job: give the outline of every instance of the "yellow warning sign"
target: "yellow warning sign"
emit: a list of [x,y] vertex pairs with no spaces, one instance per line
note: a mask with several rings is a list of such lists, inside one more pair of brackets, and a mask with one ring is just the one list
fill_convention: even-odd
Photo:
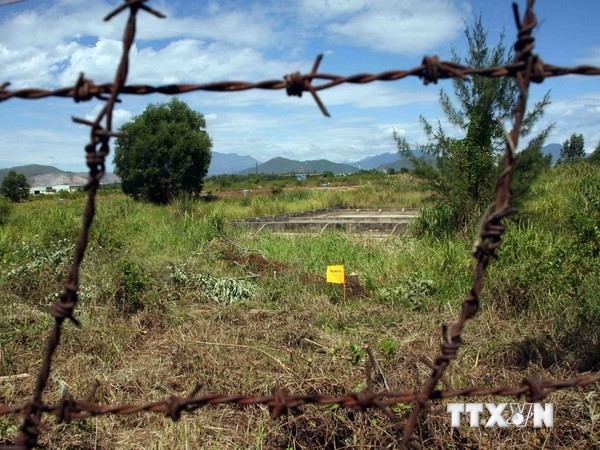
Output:
[[342,265],[332,265],[327,267],[327,282],[341,284],[345,283],[344,266]]

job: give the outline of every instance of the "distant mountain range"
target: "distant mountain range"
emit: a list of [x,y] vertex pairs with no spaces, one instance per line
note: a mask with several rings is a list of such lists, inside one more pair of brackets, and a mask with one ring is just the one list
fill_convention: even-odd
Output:
[[542,152],[545,156],[549,154],[553,156],[551,161],[552,163],[556,163],[559,159],[562,147],[562,145],[557,143],[552,143],[542,147]]
[[234,153],[228,153],[226,154],[212,151],[212,157],[207,176],[223,174],[233,174],[252,168],[256,168],[261,162],[250,156],[245,156]]
[[357,172],[359,169],[353,165],[336,163],[323,159],[318,160],[298,161],[280,157],[275,157],[258,166],[241,171],[240,174],[263,173],[272,173],[276,174],[293,173],[315,173],[332,172],[335,174],[344,174]]
[[[263,163],[252,157],[231,153],[226,154],[213,151],[208,175],[233,174],[272,173],[276,174],[293,173],[315,173],[332,172],[336,174],[345,174],[352,173],[362,170],[382,170],[406,168],[411,168],[411,164],[396,153],[386,153],[379,155],[367,157],[355,162],[343,163],[335,163],[325,159],[302,161],[293,160],[281,157],[275,157]],[[87,172],[67,172],[52,166],[32,164],[10,168],[0,169],[0,183],[9,170],[14,170],[25,175],[30,186],[83,185],[87,180]],[[561,145],[554,143],[542,147],[542,153],[552,155],[552,161],[556,162],[560,155]],[[119,182],[119,178],[113,173],[107,173],[102,180],[103,185]]]
[[365,170],[377,169],[384,165],[392,164],[400,161],[399,153],[384,153],[384,154],[373,156],[367,157],[355,162],[349,162],[349,164],[360,169]]
[[[45,187],[61,185],[83,185],[87,183],[87,178],[88,174],[85,172],[74,172],[64,171],[53,166],[33,164],[29,165],[18,166],[10,168],[0,169],[0,183],[9,171],[13,170],[26,176],[28,184],[32,187]],[[106,173],[101,182],[103,184],[109,184],[119,182],[119,178],[113,173]]]

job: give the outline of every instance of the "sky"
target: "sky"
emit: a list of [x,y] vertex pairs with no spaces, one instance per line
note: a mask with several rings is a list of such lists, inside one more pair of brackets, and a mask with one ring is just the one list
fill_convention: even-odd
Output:
[[[317,53],[325,53],[319,72],[345,75],[418,67],[424,55],[436,55],[449,61],[453,47],[460,56],[466,54],[465,24],[470,25],[480,13],[493,46],[504,29],[506,42],[512,46],[516,33],[510,0],[321,0],[149,1],[149,5],[167,14],[166,20],[139,12],[137,35],[130,62],[128,84],[199,83],[228,80],[253,81],[280,79],[293,72],[309,73]],[[393,130],[414,144],[428,142],[418,117],[440,122],[450,136],[461,137],[461,131],[451,128],[439,106],[440,87],[452,95],[452,83],[448,79],[426,86],[417,78],[360,85],[341,85],[319,93],[332,117],[325,118],[307,92],[300,98],[287,96],[284,90],[228,93],[202,92],[183,94],[179,98],[205,116],[214,151],[252,156],[263,162],[276,156],[302,160],[325,158],[337,162],[356,161],[368,156],[396,151]],[[11,82],[10,88],[54,88],[73,85],[81,72],[98,84],[112,81],[121,51],[121,37],[126,14],[105,23],[102,19],[119,2],[71,0],[47,1],[26,0],[0,7],[0,82]],[[71,122],[72,115],[92,119],[102,106],[99,99],[76,104],[72,99],[58,98],[30,100],[12,99],[0,103],[0,168],[26,164],[46,164],[73,171],[85,171],[84,146],[88,141],[89,128]],[[600,0],[538,0],[535,10],[540,24],[535,32],[537,52],[546,63],[565,66],[584,64],[600,66]],[[546,80],[530,89],[531,101],[539,100],[549,90],[552,102],[536,129],[556,123],[546,143],[561,143],[573,133],[584,134],[586,151],[591,152],[600,140],[600,77],[568,76]],[[142,113],[148,104],[169,101],[168,95],[124,96],[114,112],[116,127]],[[526,1],[518,1],[522,11]]]

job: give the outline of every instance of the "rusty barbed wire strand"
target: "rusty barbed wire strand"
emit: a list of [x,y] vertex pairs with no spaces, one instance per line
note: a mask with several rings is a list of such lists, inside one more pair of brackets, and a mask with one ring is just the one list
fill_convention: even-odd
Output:
[[526,113],[527,96],[530,82],[544,80],[535,68],[540,66],[540,59],[533,53],[534,43],[532,32],[538,22],[532,8],[536,0],[528,0],[526,9],[522,22],[519,15],[518,5],[513,2],[513,9],[518,35],[515,45],[515,62],[520,64],[521,70],[515,74],[519,90],[517,101],[514,111],[514,124],[511,132],[507,134],[503,159],[503,170],[497,178],[495,200],[482,218],[478,236],[473,251],[474,264],[472,269],[473,283],[470,292],[464,301],[457,321],[449,327],[445,325],[442,328],[441,354],[431,363],[426,363],[431,370],[431,374],[425,383],[422,391],[421,400],[417,401],[404,430],[402,446],[407,448],[421,411],[426,405],[449,364],[455,359],[462,342],[461,333],[467,321],[475,316],[478,311],[487,267],[496,257],[496,252],[500,246],[504,228],[501,220],[516,211],[510,209],[510,184],[513,171],[515,167],[516,151],[522,122]]
[[[50,405],[41,405],[40,409],[57,417],[62,421],[67,421],[105,415],[125,415],[143,412],[162,414],[176,421],[184,412],[189,413],[204,407],[222,405],[233,405],[240,406],[263,405],[268,407],[273,418],[288,414],[305,405],[331,405],[335,404],[351,409],[363,411],[371,409],[382,409],[401,403],[417,402],[423,400],[444,399],[481,396],[510,397],[524,397],[531,402],[543,400],[550,393],[569,387],[583,388],[600,382],[600,374],[588,374],[565,381],[525,379],[519,387],[504,386],[487,388],[473,387],[451,390],[435,390],[427,396],[422,392],[395,392],[385,391],[372,393],[368,391],[352,392],[334,396],[319,394],[290,394],[284,389],[274,389],[271,395],[260,395],[212,394],[197,396],[197,388],[187,397],[171,396],[164,400],[143,404],[101,405],[87,400],[77,401],[69,394],[65,394],[58,403]],[[26,409],[28,405],[0,407],[0,416],[17,414]]]
[[[393,70],[372,74],[366,73],[344,76],[316,72],[324,55],[318,55],[310,73],[304,74],[297,72],[286,76],[282,79],[257,82],[227,81],[198,84],[173,84],[160,86],[140,85],[125,85],[128,73],[130,50],[135,38],[137,13],[140,9],[162,18],[163,14],[145,5],[148,0],[126,0],[103,19],[108,20],[129,8],[129,15],[123,35],[123,51],[113,82],[98,85],[81,74],[74,86],[51,90],[37,89],[8,90],[9,83],[0,84],[0,102],[13,98],[38,99],[52,96],[73,98],[77,103],[95,98],[106,102],[94,121],[76,118],[72,121],[91,127],[90,141],[85,148],[89,175],[86,187],[88,194],[74,256],[59,299],[49,308],[55,322],[48,338],[32,401],[19,406],[0,406],[0,416],[18,414],[24,419],[14,445],[1,448],[28,449],[38,446],[39,428],[43,413],[53,414],[63,421],[106,414],[130,414],[143,411],[164,414],[176,421],[183,412],[190,412],[208,405],[267,405],[275,418],[306,404],[337,404],[357,410],[379,409],[393,420],[395,415],[386,408],[401,402],[413,402],[414,406],[404,430],[402,445],[408,445],[420,413],[430,400],[464,396],[525,396],[530,401],[539,401],[558,389],[588,386],[600,382],[600,374],[590,374],[564,381],[526,379],[520,387],[466,388],[459,390],[435,390],[446,368],[456,356],[461,343],[461,332],[466,322],[477,313],[487,265],[494,259],[504,230],[500,220],[513,212],[509,207],[509,188],[521,124],[526,110],[527,93],[530,83],[541,83],[545,78],[570,74],[600,75],[600,68],[592,66],[561,67],[543,63],[539,56],[532,53],[534,42],[532,31],[537,22],[533,10],[534,0],[529,0],[522,23],[515,2],[513,8],[518,35],[515,47],[515,62],[506,66],[475,68],[441,60],[436,56],[425,56],[421,65],[409,70]],[[466,80],[472,75],[494,78],[511,76],[517,80],[519,94],[514,113],[514,129],[507,135],[503,161],[504,169],[497,181],[495,202],[482,219],[478,240],[474,247],[473,287],[464,302],[458,320],[450,327],[443,326],[442,354],[431,363],[426,362],[432,371],[422,390],[418,392],[372,392],[369,367],[367,366],[367,389],[361,392],[350,392],[336,397],[319,394],[293,395],[282,389],[275,390],[270,396],[215,394],[196,397],[199,386],[186,397],[171,396],[166,400],[139,405],[102,406],[91,402],[95,388],[85,401],[76,401],[67,393],[58,404],[48,405],[43,402],[43,394],[49,377],[53,355],[60,342],[62,324],[66,318],[79,325],[73,315],[77,302],[79,270],[85,254],[91,225],[94,220],[96,193],[105,170],[105,159],[109,152],[109,139],[123,135],[112,130],[113,109],[121,94],[143,95],[155,93],[170,95],[199,91],[234,92],[253,89],[277,90],[286,89],[288,96],[300,96],[309,91],[324,115],[330,115],[316,92],[344,84],[364,84],[376,81],[395,81],[412,75],[422,79],[424,84],[435,83],[440,79],[459,78]],[[312,84],[315,79],[324,82],[317,86]]]
[[[484,68],[474,68],[447,61],[440,61],[437,56],[426,56],[420,66],[406,70],[391,70],[374,74],[364,73],[345,76],[316,72],[316,68],[304,75],[299,72],[285,76],[281,79],[266,80],[258,82],[236,81],[222,81],[199,84],[173,84],[157,86],[139,84],[123,86],[120,90],[120,94],[139,95],[147,95],[156,93],[168,95],[177,95],[196,91],[235,92],[255,89],[264,90],[286,90],[288,96],[302,96],[302,92],[310,92],[324,115],[329,116],[329,113],[316,93],[343,84],[365,84],[377,81],[395,81],[411,76],[415,76],[423,80],[424,84],[435,83],[440,79],[459,78],[467,80],[469,75],[475,75],[492,78],[513,77],[525,68],[523,62],[503,66]],[[13,90],[6,89],[11,83],[0,84],[0,102],[13,98],[30,99],[39,99],[49,97],[60,97],[73,98],[76,102],[89,100],[93,98],[102,99],[113,90],[113,83],[96,84],[83,76],[76,85],[52,90],[33,88]],[[538,59],[531,76],[531,81],[539,83],[546,78],[573,74],[593,76],[600,75],[600,67],[581,65],[573,67],[562,67],[544,63]],[[328,81],[316,87],[311,84],[313,80],[323,80]],[[319,54],[314,62],[317,67],[324,55]]]

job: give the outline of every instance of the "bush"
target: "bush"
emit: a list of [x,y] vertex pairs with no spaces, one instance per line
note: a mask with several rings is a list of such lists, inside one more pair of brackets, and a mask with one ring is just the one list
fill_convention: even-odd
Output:
[[141,295],[144,287],[144,276],[141,268],[136,262],[123,258],[116,262],[119,273],[117,283],[117,289],[115,293],[115,304],[120,311],[126,314],[131,314],[139,311],[143,309],[144,305],[141,299]]
[[29,189],[30,187],[24,174],[20,174],[11,169],[4,178],[0,186],[0,194],[15,202],[27,199],[29,195]]

